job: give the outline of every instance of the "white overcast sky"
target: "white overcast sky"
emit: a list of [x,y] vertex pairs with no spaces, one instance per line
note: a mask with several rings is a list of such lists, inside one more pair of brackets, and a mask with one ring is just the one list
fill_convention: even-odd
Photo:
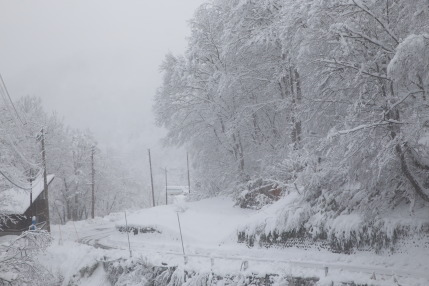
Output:
[[149,148],[154,148],[162,132],[154,127],[154,120],[152,112],[153,96],[161,81],[159,67],[166,53],[171,52],[175,54],[184,53],[186,46],[186,38],[189,34],[188,21],[203,0],[18,0],[0,0],[0,70],[14,100],[25,95],[35,95],[42,98],[46,110],[51,111],[55,110],[69,126],[92,130],[102,147],[113,147],[133,152],[141,148],[142,154]]

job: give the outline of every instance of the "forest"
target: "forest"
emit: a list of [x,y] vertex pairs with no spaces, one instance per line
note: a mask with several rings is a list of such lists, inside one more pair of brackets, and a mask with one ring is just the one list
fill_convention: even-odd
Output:
[[[99,1],[41,2],[31,6],[8,6],[0,20],[0,32],[10,45],[0,52],[0,66],[7,71],[7,82],[0,76],[0,285],[164,285],[173,286],[232,285],[332,285],[429,285],[429,50],[429,0],[244,0],[158,1]],[[180,44],[178,16],[196,6],[183,50],[167,53],[166,43],[176,49]],[[31,43],[36,39],[42,45],[27,47],[21,36]],[[64,116],[52,111],[54,106],[63,106]],[[93,131],[75,126],[95,126]],[[24,23],[21,13],[30,19]]]
[[[28,190],[31,182],[42,176],[44,168],[41,143],[42,133],[45,141],[46,169],[48,174],[54,174],[55,178],[49,189],[49,203],[52,223],[59,223],[63,224],[71,220],[75,221],[91,218],[92,157],[94,158],[95,188],[96,195],[95,202],[96,216],[102,216],[127,207],[137,206],[144,203],[138,180],[133,179],[133,171],[127,167],[114,150],[102,150],[97,147],[97,143],[91,131],[74,129],[65,125],[59,115],[55,113],[49,114],[45,112],[40,98],[27,96],[14,103],[8,99],[7,86],[1,85],[2,102],[0,116],[0,161],[1,170],[0,190],[7,190],[11,188]],[[0,214],[0,225],[10,218],[8,213]],[[9,204],[8,199],[0,201],[0,208]]]
[[[231,193],[238,197],[257,181],[279,186],[286,192],[296,191],[300,194],[293,204],[286,203],[273,222],[247,228],[246,232],[268,235],[273,231],[293,234],[304,233],[314,238],[333,235],[333,240],[354,236],[355,244],[365,238],[369,244],[388,242],[401,233],[427,231],[429,197],[429,3],[424,0],[409,1],[393,0],[333,0],[319,1],[267,0],[263,1],[241,0],[218,0],[205,3],[196,12],[190,24],[191,31],[186,52],[181,55],[167,54],[161,68],[164,74],[163,82],[157,93],[155,107],[158,125],[168,128],[166,144],[183,145],[191,149],[198,179],[196,186],[203,197]],[[386,217],[396,214],[399,219],[389,223]],[[344,232],[346,224],[353,225]]]

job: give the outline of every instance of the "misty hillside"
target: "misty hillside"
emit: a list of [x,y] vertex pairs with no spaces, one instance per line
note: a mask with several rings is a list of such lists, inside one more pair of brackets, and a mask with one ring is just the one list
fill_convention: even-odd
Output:
[[125,1],[103,0],[66,2],[43,0],[0,4],[0,128],[0,286],[53,285],[248,286],[327,285],[421,286],[429,284],[427,257],[429,246],[429,0],[253,0]]

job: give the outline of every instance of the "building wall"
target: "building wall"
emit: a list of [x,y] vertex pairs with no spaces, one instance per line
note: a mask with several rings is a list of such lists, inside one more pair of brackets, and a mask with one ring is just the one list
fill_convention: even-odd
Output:
[[46,221],[47,215],[46,201],[44,198],[44,193],[43,191],[27,210],[24,214],[14,214],[10,216],[16,222],[14,223],[9,222],[4,226],[2,226],[2,231],[0,231],[0,236],[2,232],[20,232],[28,229],[32,222],[32,216],[36,216],[37,220],[36,219],[37,223],[41,222]]

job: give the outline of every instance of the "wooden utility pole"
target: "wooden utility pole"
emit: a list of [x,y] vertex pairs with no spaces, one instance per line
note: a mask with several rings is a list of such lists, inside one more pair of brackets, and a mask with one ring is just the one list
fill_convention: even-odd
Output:
[[187,153],[187,173],[188,183],[188,187],[189,193],[191,193],[190,182],[190,177],[189,164],[188,151]]
[[168,192],[167,194],[168,187],[166,186],[168,186],[167,182],[168,184],[167,177],[167,168],[165,168],[165,203],[167,206],[168,202]]
[[153,208],[155,206],[154,189],[153,180],[152,169],[151,158],[150,149],[148,149],[149,162],[150,168],[151,183],[152,195],[152,200],[153,206],[152,204]]
[[44,128],[42,128],[41,131],[40,137],[42,153],[43,174],[44,188],[45,199],[46,215],[46,219],[47,231],[50,232],[50,224],[49,205],[49,197],[48,190],[47,175],[46,160],[45,141],[44,132]]
[[92,188],[92,203],[91,216],[93,220],[95,216],[95,171],[94,162],[95,146],[92,146],[91,151],[91,160],[92,178],[91,184]]
[[32,192],[33,188],[32,183],[32,178],[30,178],[30,204],[31,214],[32,216],[36,215],[34,214],[33,203]]
[[30,203],[31,215],[32,217],[36,215],[35,214],[33,207],[33,196],[32,198],[33,192],[33,184],[32,186],[33,178],[32,170],[30,167],[29,174],[30,190]]

